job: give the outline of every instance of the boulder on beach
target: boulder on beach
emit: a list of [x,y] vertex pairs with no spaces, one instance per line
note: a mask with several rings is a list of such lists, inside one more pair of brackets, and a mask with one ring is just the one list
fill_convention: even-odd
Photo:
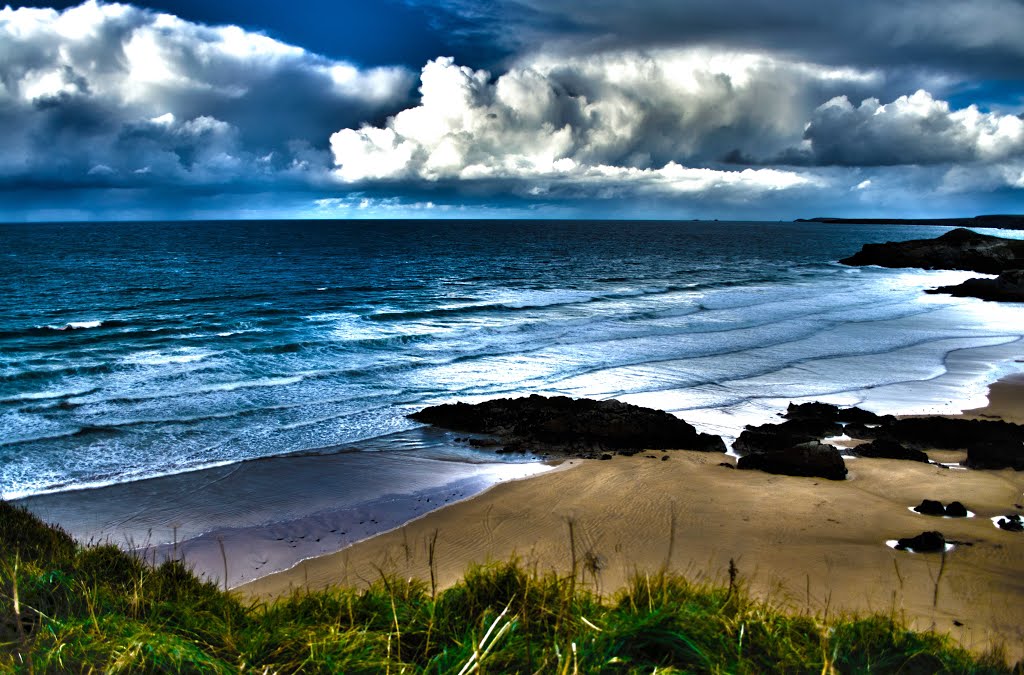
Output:
[[785,448],[754,452],[740,457],[736,468],[744,470],[759,470],[769,473],[796,476],[825,478],[831,480],[844,480],[848,471],[837,447],[812,441],[798,444]]
[[925,293],[938,294],[946,294],[958,297],[972,297],[990,301],[1015,302],[1024,302],[1024,269],[1015,269],[1003,272],[993,279],[981,278],[975,278],[969,279],[958,285],[946,286],[926,290]]
[[908,550],[919,553],[934,552],[941,552],[945,550],[946,541],[943,534],[937,531],[927,531],[913,537],[898,539],[896,547],[899,550]]
[[859,445],[852,449],[852,453],[860,457],[895,459],[916,461],[928,463],[929,459],[928,455],[920,450],[906,447],[897,441],[890,438],[880,438],[867,443]]
[[967,509],[960,501],[954,501],[945,506],[945,515],[949,517],[958,518],[966,518],[969,514]]
[[892,268],[911,267],[930,269],[964,270],[994,274],[999,274],[1007,270],[1024,268],[1024,241],[1007,239],[977,233],[972,230],[957,228],[937,238],[878,244],[865,244],[859,252],[839,261],[844,264],[856,266],[873,265]]
[[915,511],[921,514],[935,516],[945,516],[945,508],[941,502],[934,500],[924,499],[921,503],[913,509]]
[[612,451],[629,454],[645,450],[687,449],[711,452],[725,452],[725,444],[719,436],[700,433],[690,424],[666,412],[610,400],[602,401],[533,395],[528,397],[496,399],[476,404],[459,403],[431,406],[408,416],[414,420],[457,431],[495,435],[508,447],[521,447],[529,450],[590,456]]

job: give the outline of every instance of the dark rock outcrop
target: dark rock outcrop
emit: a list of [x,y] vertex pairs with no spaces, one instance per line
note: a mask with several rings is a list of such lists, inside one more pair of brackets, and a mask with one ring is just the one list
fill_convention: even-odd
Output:
[[989,301],[1024,302],[1024,269],[1015,269],[1003,272],[996,279],[975,278],[969,279],[958,285],[940,287],[926,290],[926,293],[939,294],[948,294],[957,297],[974,297]]
[[826,437],[842,434],[842,426],[837,422],[806,418],[808,419],[791,419],[779,424],[767,424],[756,426],[748,425],[733,444],[734,451],[741,456],[762,452],[771,452],[785,450],[796,445],[817,441]]
[[908,460],[929,463],[928,454],[918,449],[908,448],[897,441],[890,438],[881,438],[858,446],[852,449],[853,454],[863,457]]
[[1007,239],[977,233],[966,229],[958,228],[934,239],[913,240],[880,244],[865,244],[860,252],[839,261],[844,264],[857,266],[868,265],[877,265],[890,268],[913,267],[929,269],[953,269],[998,274],[1008,270],[1024,268],[1024,241]]
[[897,550],[909,550],[920,553],[931,552],[941,552],[945,549],[946,541],[942,533],[935,531],[928,531],[914,537],[899,539],[896,546]]
[[1022,519],[1020,515],[1012,514],[1001,518],[996,524],[1001,529],[1012,532],[1024,532],[1024,519]]
[[892,421],[897,419],[890,415],[881,415],[855,407],[844,408],[831,404],[815,402],[800,404],[789,404],[785,417],[792,420],[813,420],[821,422],[831,422],[865,424],[879,424]]
[[632,405],[612,400],[602,401],[533,395],[525,398],[492,400],[477,404],[456,403],[429,407],[408,416],[414,420],[457,431],[496,435],[507,448],[527,448],[533,451],[571,454],[581,456],[595,456],[607,452],[630,454],[646,449],[688,449],[722,453],[726,449],[721,437],[697,432],[693,426],[666,412]]
[[748,470],[754,469],[771,473],[795,476],[818,477],[834,480],[844,480],[848,471],[837,448],[817,441],[811,441],[784,448],[756,452],[740,457],[737,464],[737,469]]
[[954,501],[945,506],[945,515],[949,517],[958,518],[964,518],[969,515],[966,507],[960,501]]
[[874,425],[885,424],[895,421],[896,417],[892,415],[881,415],[855,407],[849,408],[841,408],[839,411],[839,421],[849,424],[860,424],[865,425],[870,424]]
[[838,422],[839,407],[832,404],[817,402],[811,402],[800,404],[795,404],[791,402],[788,406],[787,411],[784,416],[788,419],[793,420],[815,420],[831,422]]
[[965,466],[977,469],[993,469],[1012,468],[1024,471],[1024,426],[1003,421],[979,420],[933,416],[898,419],[890,415],[879,415],[857,408],[844,408],[816,402],[797,405],[791,403],[783,423],[747,427],[734,444],[734,450],[740,455],[781,450],[800,444],[843,433],[853,438],[872,441],[852,449],[852,453],[860,456],[929,461],[922,449],[965,449],[969,452]]
[[998,469],[1011,468],[1018,471],[1024,470],[1024,440],[1014,439],[983,439],[970,443],[967,447],[968,451],[967,458],[964,464],[968,467],[974,469]]
[[[856,454],[863,454],[881,446],[895,448],[897,444],[907,451],[906,459],[926,460],[922,453],[914,454],[919,449],[966,449],[968,454],[965,466],[975,469],[995,469],[1012,468],[1024,471],[1024,426],[1002,421],[976,420],[930,416],[926,417],[895,419],[868,430],[877,440],[853,449]],[[847,432],[856,437],[855,430],[848,427]]]
[[941,502],[934,500],[924,499],[918,506],[914,507],[914,511],[924,515],[939,516],[944,516],[946,512],[945,508]]
[[1008,422],[931,416],[899,419],[884,425],[880,430],[879,437],[889,437],[911,447],[924,447],[940,449],[969,449],[980,444],[992,442],[1017,441],[1018,445],[1024,440],[1024,427]]
[[845,434],[852,438],[862,440],[873,440],[879,437],[879,425],[874,425],[870,426],[866,424],[858,423],[850,423],[844,426],[843,430]]

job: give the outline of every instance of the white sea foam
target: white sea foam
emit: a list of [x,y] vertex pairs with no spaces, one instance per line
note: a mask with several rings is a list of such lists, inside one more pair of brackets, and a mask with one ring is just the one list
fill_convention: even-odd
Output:
[[285,386],[301,382],[304,378],[300,375],[292,376],[264,378],[221,383],[205,387],[201,387],[191,391],[194,393],[224,391],[224,392],[247,388],[276,387]]
[[2,399],[0,402],[7,403],[13,403],[23,401],[28,401],[47,400],[73,397],[83,395],[92,391],[87,389],[81,390],[59,390],[21,393],[13,396]]
[[58,331],[88,329],[91,328],[97,328],[103,326],[103,321],[99,320],[90,320],[86,321],[81,321],[71,322],[61,325],[50,325],[44,326],[47,328]]
[[182,349],[169,352],[150,350],[135,353],[124,358],[125,362],[137,365],[154,366],[192,363],[202,361],[216,354],[216,352],[201,350]]

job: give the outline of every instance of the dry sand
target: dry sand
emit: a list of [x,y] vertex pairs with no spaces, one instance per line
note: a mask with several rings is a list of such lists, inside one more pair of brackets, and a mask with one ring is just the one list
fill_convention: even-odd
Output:
[[[913,462],[864,458],[848,460],[849,479],[841,482],[774,475],[719,466],[723,455],[676,451],[666,461],[641,455],[604,461],[573,461],[533,478],[501,484],[476,497],[430,513],[395,530],[239,587],[242,594],[270,598],[297,588],[368,584],[383,572],[429,579],[427,543],[437,532],[435,571],[441,587],[455,583],[469,564],[516,558],[541,570],[569,571],[572,544],[581,563],[586,581],[601,593],[612,594],[636,571],[654,571],[665,565],[692,578],[723,581],[731,558],[753,594],[776,604],[813,613],[893,611],[906,617],[916,629],[938,629],[977,651],[1002,642],[1013,660],[1024,658],[1024,535],[997,530],[989,517],[1024,511],[1024,472],[952,470]],[[1024,421],[1024,376],[993,385],[990,406],[967,414]],[[884,541],[915,535],[925,530],[938,530],[961,543],[945,556],[894,551]],[[965,519],[940,519],[908,511],[924,498],[963,502],[977,516]]]

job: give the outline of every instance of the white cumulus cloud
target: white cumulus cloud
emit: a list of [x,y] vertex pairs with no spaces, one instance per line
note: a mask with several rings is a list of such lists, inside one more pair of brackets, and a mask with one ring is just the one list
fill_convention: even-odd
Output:
[[875,73],[781,61],[765,55],[694,50],[665,50],[648,53],[631,51],[607,53],[583,59],[557,59],[536,55],[498,76],[457,64],[449,57],[430,61],[421,71],[420,104],[397,113],[383,125],[341,129],[330,138],[338,177],[349,184],[370,181],[521,181],[523,194],[549,194],[554,187],[634,186],[677,193],[707,190],[783,190],[815,183],[813,176],[789,170],[767,169],[736,170],[721,163],[730,157],[772,154],[800,141],[807,115],[820,100],[840,90],[865,88],[877,80]]
[[413,84],[412,74],[401,67],[362,69],[345,62],[329,59],[236,26],[208,26],[125,4],[105,4],[92,0],[63,11],[26,8],[0,10],[0,119],[6,141],[0,149],[0,176],[5,182],[128,185],[141,181],[242,182],[264,176],[327,170],[327,138],[342,119],[352,124],[374,119],[403,105]]
[[974,162],[994,163],[1024,156],[1024,121],[1017,116],[993,112],[983,113],[974,105],[953,111],[948,102],[934,99],[928,91],[920,90],[911,95],[902,96],[884,105],[876,98],[868,98],[855,107],[846,96],[833,98],[815,110],[805,134],[814,162],[824,164],[870,166],[875,165],[931,164]]

